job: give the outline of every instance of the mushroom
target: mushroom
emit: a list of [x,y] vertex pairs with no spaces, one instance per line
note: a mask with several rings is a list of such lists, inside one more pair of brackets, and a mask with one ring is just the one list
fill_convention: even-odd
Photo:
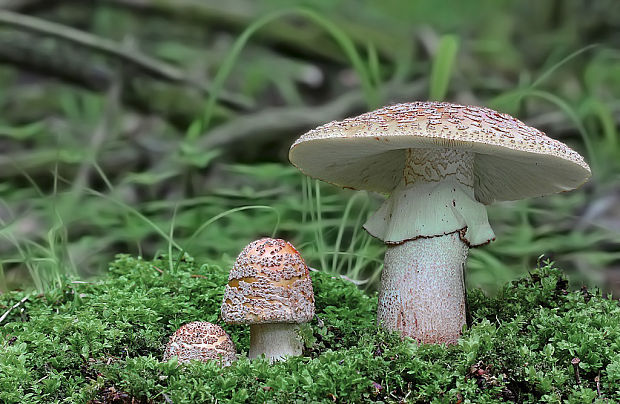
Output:
[[248,244],[239,255],[230,273],[221,310],[223,320],[229,324],[250,324],[250,343],[249,358],[253,359],[263,355],[272,362],[288,356],[297,356],[302,354],[302,345],[298,332],[298,324],[309,322],[314,315],[314,296],[308,268],[300,254],[289,242],[280,239],[264,238]]
[[196,321],[181,326],[170,338],[165,350],[163,358],[165,362],[174,356],[178,357],[178,363],[188,363],[192,360],[197,360],[203,362],[211,360],[218,360],[222,366],[228,366],[236,360],[236,352],[234,344],[227,333],[220,326],[207,322],[202,322]]
[[485,206],[495,201],[514,200],[565,191],[579,187],[591,176],[590,168],[581,156],[562,143],[508,115],[487,108],[434,102],[414,102],[389,106],[355,117],[323,125],[302,135],[290,148],[289,160],[305,174],[347,188],[374,191],[391,195],[363,227],[387,245],[381,282],[377,315],[378,324],[424,343],[456,343],[465,322],[465,299],[464,268],[469,248],[486,244],[494,239],[494,234],[488,223]]

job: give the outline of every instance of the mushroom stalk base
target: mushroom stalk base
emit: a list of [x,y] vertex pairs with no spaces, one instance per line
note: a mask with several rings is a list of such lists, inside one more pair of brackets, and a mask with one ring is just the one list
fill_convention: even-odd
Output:
[[464,269],[469,246],[483,244],[495,237],[488,223],[485,207],[474,198],[474,155],[470,152],[452,149],[432,149],[407,149],[401,184],[394,189],[390,197],[365,225],[369,233],[381,238],[387,245],[378,304],[378,324],[424,343],[456,343],[465,322],[465,304]]
[[265,324],[252,324],[250,327],[250,341],[249,358],[254,359],[263,355],[272,362],[284,359],[285,356],[299,356],[302,352],[302,344],[298,332],[298,324],[292,323],[269,323]]
[[458,232],[429,238],[420,238],[397,245],[388,245],[385,257],[385,263],[382,275],[377,316],[378,324],[389,330],[398,331],[404,336],[411,337],[422,343],[456,343],[466,320],[465,307],[464,265],[468,252],[468,247],[461,239]]

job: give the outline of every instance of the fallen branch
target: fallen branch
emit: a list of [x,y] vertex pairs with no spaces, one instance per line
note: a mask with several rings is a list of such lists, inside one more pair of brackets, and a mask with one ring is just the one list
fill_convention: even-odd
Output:
[[[202,0],[98,0],[98,2],[136,10],[142,14],[147,13],[155,13],[195,23],[199,25],[228,31],[241,32],[246,28],[264,11],[257,2],[247,1],[209,2]],[[349,62],[344,53],[323,28],[312,24],[301,24],[296,20],[287,19],[274,21],[257,32],[257,37],[288,53],[298,55],[309,55],[316,58],[348,66]],[[375,45],[380,56],[387,59],[394,59],[393,48],[394,38],[384,31],[341,18],[337,19],[331,18],[332,22],[343,29],[359,49],[365,49],[370,42]]]
[[[13,65],[17,68],[60,80],[92,91],[104,93],[108,91],[121,73],[124,83],[121,96],[122,102],[143,113],[159,115],[183,129],[202,112],[205,94],[194,86],[174,84],[138,75],[132,75],[126,66],[119,67],[119,72],[104,64],[91,62],[85,52],[56,45],[52,46],[39,45],[30,35],[0,34],[0,62]],[[221,105],[231,105],[230,98],[223,97]],[[223,106],[218,106],[218,114],[226,113]],[[241,106],[241,101],[236,100],[231,104],[235,107]],[[244,102],[244,108],[250,106]]]
[[[357,89],[341,96],[334,101],[317,106],[290,107],[266,109],[259,112],[238,117],[210,130],[202,136],[199,147],[204,150],[219,147],[227,148],[241,141],[251,141],[255,143],[265,142],[280,137],[282,133],[299,135],[303,131],[335,119],[341,119],[366,107],[366,102],[362,92]],[[423,80],[407,84],[386,85],[384,89],[383,98],[391,103],[402,101],[412,101],[421,96],[426,90],[426,84]]]
[[93,35],[89,33],[34,17],[28,16],[5,10],[0,10],[0,23],[30,31],[38,34],[42,34],[62,39],[114,56],[127,62],[131,63],[160,78],[176,82],[184,82],[188,81],[181,71],[146,55],[145,55],[134,49],[124,49],[120,44],[110,40]]
[[0,9],[9,10],[13,10],[13,11],[26,9],[35,6],[43,5],[43,3],[49,3],[52,1],[46,0],[0,0]]
[[94,91],[106,91],[112,81],[113,72],[105,65],[100,64],[96,65],[89,63],[81,52],[67,52],[57,47],[49,47],[38,46],[32,37],[23,35],[14,35],[3,33],[0,37],[0,61],[33,72],[58,78],[69,83],[78,85]]
[[[188,78],[182,70],[144,54],[136,49],[130,48],[114,41],[66,26],[41,19],[5,10],[0,10],[0,23],[9,26],[41,35],[45,35],[69,42],[89,49],[104,54],[117,58],[122,61],[133,65],[151,76],[171,82],[198,88],[203,92],[208,93],[210,89],[207,85]],[[220,92],[218,98],[221,102],[237,109],[247,109],[249,103],[240,97]]]
[[[79,165],[72,161],[64,161],[59,155],[59,150],[49,149],[38,151],[28,151],[5,153],[0,153],[0,178],[9,178],[26,173],[32,176],[48,173],[57,164],[61,172],[65,173],[70,170],[73,174]],[[118,170],[128,170],[132,168],[135,162],[139,160],[140,151],[134,148],[127,148],[121,149],[116,148],[108,150],[104,150],[99,159],[99,165],[109,174]]]
[[157,60],[141,53],[135,49],[129,49],[125,48],[120,44],[110,40],[93,35],[89,33],[66,26],[41,19],[5,10],[0,10],[0,23],[36,33],[51,36],[72,42],[118,58],[139,67],[154,76],[175,82],[187,82],[188,80],[181,71]]

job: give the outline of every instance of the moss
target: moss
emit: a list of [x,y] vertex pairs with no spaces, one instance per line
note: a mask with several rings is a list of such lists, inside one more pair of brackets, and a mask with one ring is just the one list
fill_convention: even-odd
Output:
[[[523,279],[505,286],[498,296],[490,299],[477,290],[468,294],[473,324],[455,347],[418,345],[375,328],[376,298],[366,296],[349,283],[319,272],[312,274],[316,296],[317,318],[301,331],[307,346],[303,356],[272,365],[260,360],[250,362],[243,356],[235,365],[222,370],[212,363],[177,366],[175,360],[160,362],[167,337],[182,324],[198,319],[223,324],[217,318],[228,271],[208,264],[198,265],[186,257],[178,263],[162,260],[150,261],[119,255],[105,280],[93,283],[70,283],[44,296],[32,296],[9,314],[0,327],[0,402],[13,403],[66,401],[75,402],[192,402],[358,402],[363,401],[454,402],[590,402],[598,398],[597,385],[603,398],[620,401],[620,307],[618,302],[585,290],[567,291],[567,281],[549,263]],[[223,325],[241,352],[247,353],[249,333],[247,327]],[[23,292],[0,296],[1,313],[24,297]],[[580,385],[576,381],[571,359],[579,357]]]

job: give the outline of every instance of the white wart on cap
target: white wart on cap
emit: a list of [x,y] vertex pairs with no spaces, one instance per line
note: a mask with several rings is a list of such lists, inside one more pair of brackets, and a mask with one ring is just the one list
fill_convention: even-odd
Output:
[[424,342],[455,342],[465,321],[463,269],[469,247],[485,244],[495,238],[488,222],[484,205],[503,200],[514,200],[565,191],[578,187],[590,177],[590,169],[581,156],[564,144],[508,115],[487,108],[434,102],[414,102],[389,106],[355,117],[323,125],[303,135],[291,146],[289,160],[305,174],[342,187],[387,193],[391,196],[364,225],[366,231],[388,244],[379,299],[378,323]]
[[229,324],[249,324],[251,333],[249,358],[253,358],[264,355],[272,361],[288,356],[301,355],[302,346],[297,333],[297,324],[309,322],[314,315],[314,296],[309,271],[301,255],[289,242],[280,239],[264,238],[248,244],[239,255],[230,273],[221,310],[222,319]]
[[172,357],[176,356],[179,363],[187,363],[193,360],[204,362],[213,360],[218,361],[223,366],[228,366],[236,360],[236,352],[234,344],[227,333],[220,326],[207,322],[202,322],[196,321],[181,326],[170,338],[164,353],[164,361],[168,360]]

